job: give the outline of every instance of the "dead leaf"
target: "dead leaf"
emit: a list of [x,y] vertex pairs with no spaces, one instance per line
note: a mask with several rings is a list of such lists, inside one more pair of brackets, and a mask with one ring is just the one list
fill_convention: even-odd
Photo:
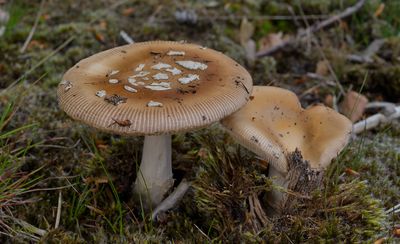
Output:
[[122,14],[122,15],[126,16],[130,16],[131,15],[135,12],[135,8],[131,7],[123,9]]
[[108,27],[108,25],[106,21],[103,20],[102,19],[98,25],[99,29],[102,30],[106,30]]
[[349,27],[346,21],[340,20],[339,23],[339,28],[345,31],[349,31]]
[[385,8],[385,4],[383,3],[381,3],[378,7],[374,13],[374,17],[379,17],[383,12]]
[[105,141],[97,139],[96,141],[95,139],[95,143],[96,147],[100,150],[107,150],[108,148],[108,146]]
[[394,237],[400,238],[400,227],[395,227],[393,231],[393,233]]
[[384,242],[386,238],[381,238],[379,239],[375,241],[374,240],[374,244],[380,244],[384,243]]
[[255,29],[252,23],[247,20],[247,18],[243,18],[241,22],[241,24],[239,34],[239,38],[240,44],[244,47],[245,47],[247,43],[252,36],[254,32]]
[[334,99],[333,95],[329,94],[327,95],[326,96],[324,100],[324,104],[327,106],[332,108],[334,104]]
[[200,148],[197,154],[201,159],[206,159],[208,156],[208,150],[204,148]]
[[345,172],[347,175],[356,176],[361,176],[359,175],[361,174],[356,171],[350,168],[346,168],[345,171]]
[[322,76],[326,76],[329,75],[329,61],[327,60],[320,60],[322,61],[318,61],[318,64],[317,62],[315,73]]
[[96,31],[94,31],[94,35],[96,40],[103,44],[107,43],[105,42],[105,38],[104,35]]
[[28,50],[34,48],[43,49],[47,47],[48,46],[44,43],[37,40],[33,40],[28,44],[27,48]]
[[357,121],[361,118],[362,118],[365,108],[368,102],[368,100],[365,96],[354,91],[350,91],[345,95],[344,99],[340,105],[340,111],[353,122]]
[[261,52],[265,50],[268,50],[276,46],[278,46],[289,39],[290,39],[290,36],[288,35],[283,35],[282,31],[278,33],[271,33],[267,35],[259,40],[259,52]]
[[46,21],[50,19],[51,18],[50,14],[43,14],[41,17],[42,20]]

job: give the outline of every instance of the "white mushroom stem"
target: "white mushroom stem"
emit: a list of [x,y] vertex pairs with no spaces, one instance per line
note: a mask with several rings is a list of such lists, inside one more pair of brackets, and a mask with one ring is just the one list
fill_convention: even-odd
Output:
[[137,176],[135,184],[135,192],[141,199],[145,207],[156,206],[162,201],[165,194],[171,187],[173,184],[171,157],[171,135],[161,135],[159,136],[145,136],[141,165],[139,171],[137,172]]

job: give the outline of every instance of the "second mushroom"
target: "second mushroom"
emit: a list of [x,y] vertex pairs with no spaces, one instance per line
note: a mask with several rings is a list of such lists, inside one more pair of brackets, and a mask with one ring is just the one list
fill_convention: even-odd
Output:
[[[276,185],[287,188],[289,183],[288,175],[290,154],[298,150],[311,169],[318,171],[323,171],[345,146],[349,139],[352,127],[352,123],[344,116],[325,106],[317,105],[303,110],[297,97],[293,92],[281,88],[268,86],[255,86],[250,100],[243,108],[224,119],[222,123],[229,133],[241,144],[255,153],[270,164],[269,173]],[[267,201],[277,212],[281,211],[288,196],[280,191],[272,191]]]

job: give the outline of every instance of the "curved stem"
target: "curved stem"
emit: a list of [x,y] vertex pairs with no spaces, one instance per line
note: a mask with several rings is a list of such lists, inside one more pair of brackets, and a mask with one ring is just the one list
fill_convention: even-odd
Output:
[[134,191],[141,198],[145,208],[153,207],[157,205],[162,201],[165,194],[171,187],[173,184],[171,157],[171,135],[161,135],[159,136],[145,136],[141,165],[136,178]]

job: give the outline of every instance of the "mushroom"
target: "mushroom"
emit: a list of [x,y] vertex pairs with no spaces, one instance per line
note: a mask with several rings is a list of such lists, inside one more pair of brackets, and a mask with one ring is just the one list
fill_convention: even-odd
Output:
[[[173,184],[171,160],[171,134],[199,129],[228,116],[246,103],[252,88],[252,79],[248,72],[236,62],[223,54],[211,49],[205,49],[198,45],[165,41],[154,41],[127,45],[104,51],[82,60],[66,72],[57,92],[60,106],[66,113],[74,119],[106,132],[130,136],[145,136],[140,170],[137,174],[134,190],[136,194],[140,196],[148,208],[158,205]],[[117,79],[117,83],[110,83],[109,79]],[[182,72],[168,72],[167,70],[180,70]],[[166,71],[169,75],[158,75]]]
[[[273,177],[274,183],[287,188],[289,182],[288,175],[290,154],[299,150],[304,160],[308,161],[309,166],[312,170],[321,171],[327,168],[331,161],[344,147],[347,143],[351,134],[352,124],[346,117],[325,106],[317,105],[303,110],[297,97],[293,92],[280,88],[268,86],[254,86],[252,95],[249,102],[238,111],[222,120],[222,124],[233,137],[241,144],[255,153],[270,164],[269,176]],[[268,202],[273,208],[279,211],[282,207],[285,197],[281,192],[273,191]]]

